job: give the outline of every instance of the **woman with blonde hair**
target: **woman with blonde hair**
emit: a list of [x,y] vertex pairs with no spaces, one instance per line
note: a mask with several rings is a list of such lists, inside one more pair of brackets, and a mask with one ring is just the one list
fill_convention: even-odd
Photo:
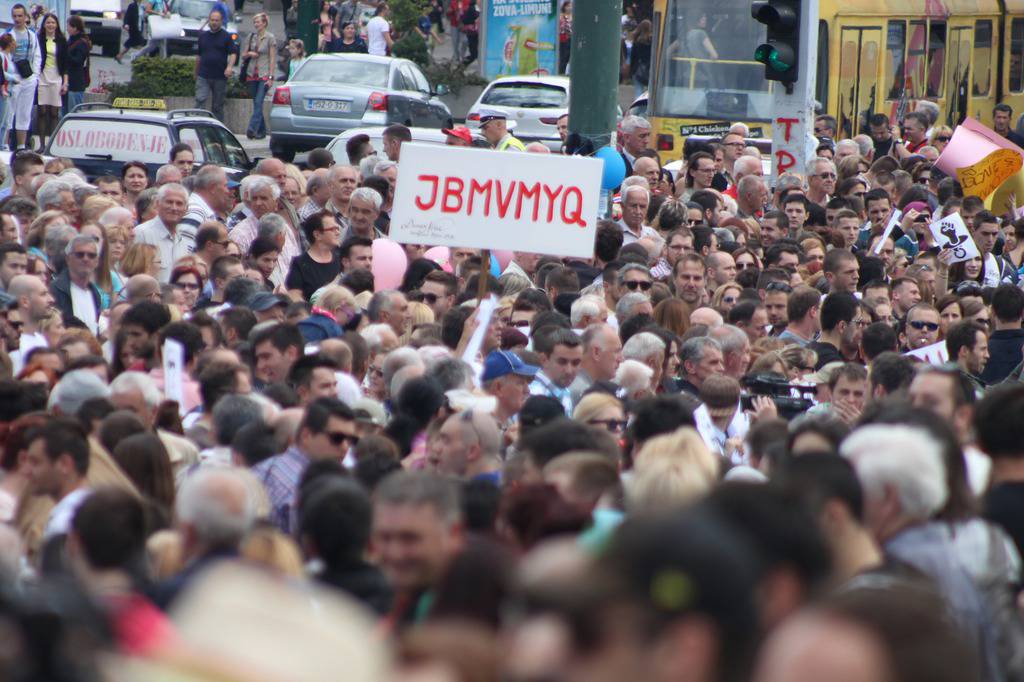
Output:
[[819,271],[823,265],[827,249],[825,242],[820,237],[808,237],[801,241],[800,244],[806,257],[806,261],[809,271],[812,263],[819,264],[814,271]]
[[263,526],[255,529],[248,534],[241,547],[241,558],[250,564],[268,571],[278,577],[292,579],[302,578],[304,574],[302,555],[295,541],[275,528]]
[[403,345],[407,345],[410,341],[413,331],[419,326],[425,324],[431,324],[435,321],[435,317],[432,308],[428,305],[422,302],[413,301],[408,304],[409,323],[407,330],[403,335],[399,342]]
[[51,308],[43,319],[39,323],[39,330],[45,338],[49,347],[56,348],[61,338],[66,331],[62,315],[56,308]]
[[813,372],[817,362],[817,353],[813,350],[794,344],[785,347],[779,351],[780,356],[789,368],[789,376],[790,380],[794,380],[806,374]]
[[93,236],[97,241],[100,247],[99,262],[94,276],[94,280],[100,290],[101,305],[104,310],[109,308],[111,303],[120,292],[124,285],[120,275],[111,267],[108,239],[105,229],[99,224],[94,222],[87,222],[82,225],[80,232],[85,235]]
[[720,460],[712,454],[697,431],[689,427],[682,427],[671,433],[657,436],[646,441],[634,461],[634,475],[627,492],[627,497],[631,510],[635,512],[657,512],[668,511],[694,502],[709,492],[719,479],[721,466]]
[[856,177],[865,173],[869,170],[870,165],[865,158],[859,155],[851,155],[843,158],[837,164],[837,185],[848,178]]
[[595,392],[586,395],[579,401],[573,413],[573,420],[589,425],[602,428],[617,436],[621,435],[624,431],[627,423],[623,404],[613,395],[601,392]]
[[657,304],[653,311],[653,316],[657,324],[662,328],[680,337],[686,333],[690,326],[689,320],[691,312],[689,305],[680,299],[673,297],[664,300]]
[[943,125],[937,125],[932,128],[932,133],[929,138],[929,145],[934,147],[941,153],[949,142],[953,134],[953,130],[949,126]]
[[110,197],[100,194],[96,194],[86,198],[81,205],[79,223],[82,224],[93,222],[98,222],[100,218],[108,209],[121,206],[115,200]]
[[717,287],[712,296],[711,304],[714,309],[725,315],[735,306],[742,291],[742,287],[735,282],[728,282]]
[[158,277],[161,267],[160,255],[156,247],[150,244],[135,243],[128,247],[121,262],[121,270],[126,279],[138,274],[147,274],[153,277]]
[[754,375],[768,373],[774,373],[780,375],[788,380],[789,376],[789,367],[782,355],[780,350],[765,352],[751,364],[748,370],[748,375]]

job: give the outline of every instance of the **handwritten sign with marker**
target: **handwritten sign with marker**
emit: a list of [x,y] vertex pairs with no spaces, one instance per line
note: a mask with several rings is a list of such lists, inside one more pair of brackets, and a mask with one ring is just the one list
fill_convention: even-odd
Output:
[[955,263],[970,260],[980,255],[980,253],[959,213],[954,213],[928,225],[933,236],[934,242],[943,251],[950,251],[954,254],[950,262]]
[[408,144],[403,145],[391,221],[390,237],[399,242],[425,245],[510,250],[587,258],[593,253],[603,163],[595,159]]

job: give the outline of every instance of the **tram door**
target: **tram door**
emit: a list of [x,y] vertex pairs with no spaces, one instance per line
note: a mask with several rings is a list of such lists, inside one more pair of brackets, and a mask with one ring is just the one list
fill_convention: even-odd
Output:
[[838,135],[842,138],[850,138],[862,132],[869,132],[867,122],[871,115],[880,109],[884,95],[879,89],[880,52],[882,31],[880,27],[842,27],[840,41],[838,97]]

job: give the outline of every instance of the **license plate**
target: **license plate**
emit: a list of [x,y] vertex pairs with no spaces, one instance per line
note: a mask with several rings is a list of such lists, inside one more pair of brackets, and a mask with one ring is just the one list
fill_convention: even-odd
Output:
[[307,99],[306,106],[307,111],[338,112],[346,113],[351,111],[351,101],[341,100],[319,99]]

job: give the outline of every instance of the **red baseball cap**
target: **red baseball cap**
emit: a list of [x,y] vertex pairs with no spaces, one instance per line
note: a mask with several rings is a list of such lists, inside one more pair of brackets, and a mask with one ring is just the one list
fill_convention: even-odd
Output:
[[461,126],[450,129],[442,129],[442,132],[449,136],[453,136],[462,140],[468,145],[472,145],[472,133],[467,127]]

